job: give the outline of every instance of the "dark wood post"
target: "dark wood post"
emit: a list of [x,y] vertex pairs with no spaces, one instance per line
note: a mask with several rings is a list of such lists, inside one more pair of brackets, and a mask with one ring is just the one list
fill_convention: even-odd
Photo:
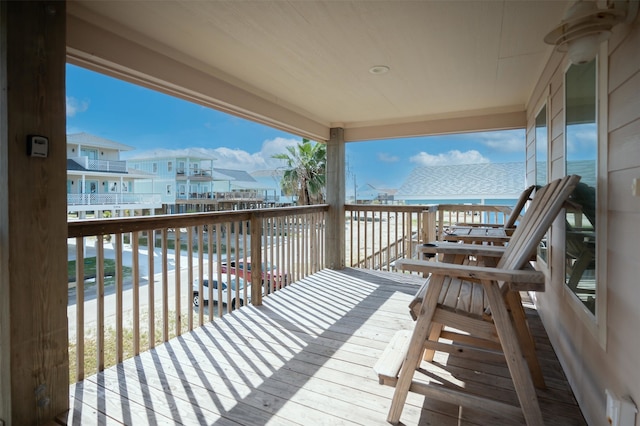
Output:
[[[45,424],[69,408],[69,379],[67,301],[66,141],[65,104],[66,3],[53,1],[1,1],[0,6],[0,187],[0,419],[7,425]],[[28,134],[45,137],[48,144],[45,150],[45,139],[35,139],[32,155],[28,154]]]

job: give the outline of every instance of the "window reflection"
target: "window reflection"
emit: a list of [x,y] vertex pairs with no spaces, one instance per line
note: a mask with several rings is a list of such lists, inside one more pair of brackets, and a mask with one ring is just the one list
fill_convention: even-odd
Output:
[[581,175],[581,181],[570,198],[572,204],[566,210],[566,248],[565,279],[568,286],[579,298],[591,312],[595,314],[596,286],[596,204],[597,182],[597,137],[598,133],[596,117],[596,60],[584,65],[572,65],[566,73],[565,87],[566,93],[566,126],[565,130],[566,150],[566,173]]

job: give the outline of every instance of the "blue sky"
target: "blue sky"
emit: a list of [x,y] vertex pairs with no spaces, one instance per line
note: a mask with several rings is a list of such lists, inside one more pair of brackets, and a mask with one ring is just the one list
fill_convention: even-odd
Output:
[[[214,166],[250,171],[278,167],[282,163],[270,157],[274,154],[284,152],[286,147],[300,142],[301,138],[293,135],[112,78],[67,64],[67,133],[85,132],[134,147],[134,151],[125,154],[125,158],[162,148],[169,149],[203,148],[215,158]],[[414,167],[425,165],[467,164],[486,162],[525,162],[524,130],[510,131],[349,143],[346,148],[349,182],[353,182],[354,174],[358,185],[368,183],[380,188],[398,188]]]

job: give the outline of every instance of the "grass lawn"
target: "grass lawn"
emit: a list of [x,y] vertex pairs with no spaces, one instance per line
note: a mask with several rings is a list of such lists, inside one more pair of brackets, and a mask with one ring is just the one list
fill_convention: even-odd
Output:
[[[84,343],[84,354],[79,355],[83,357],[84,362],[85,378],[97,373],[97,348],[96,339],[94,335],[85,336]],[[104,347],[104,363],[105,369],[110,367],[116,364],[116,330],[112,327],[105,328]],[[132,327],[123,327],[123,358],[125,360],[134,356],[133,331]],[[141,329],[139,346],[141,353],[149,349],[149,337],[148,328],[146,328],[147,321],[147,317],[143,314],[140,319]],[[77,381],[75,363],[76,357],[78,356],[76,344],[70,342],[69,349],[69,356],[70,366],[69,373],[70,383],[74,383]],[[155,345],[159,345],[163,342],[162,335],[162,321],[160,312],[155,314],[155,323],[154,337]],[[169,338],[176,337],[175,323],[175,312],[169,311]],[[188,331],[187,312],[180,316],[181,332],[183,333]],[[95,330],[87,332],[95,334]]]
[[[170,237],[167,241],[167,250],[175,250],[175,240]],[[149,239],[145,236],[139,238],[139,247],[146,247]],[[187,253],[188,246],[186,241],[181,241],[180,247],[181,253]],[[225,244],[221,244],[222,253],[232,253],[236,250],[232,246],[228,252]],[[155,248],[161,248],[161,238],[156,237],[156,243]],[[203,244],[203,253],[208,253],[208,243],[205,241]],[[198,253],[198,245],[196,241],[192,245],[192,251]],[[213,249],[212,251],[214,254],[217,253],[217,245],[215,240],[212,245]],[[129,239],[127,234],[124,240],[125,244],[129,244]]]
[[[84,279],[87,280],[96,277],[96,257],[84,258]],[[105,284],[114,282],[115,278],[115,261],[112,259],[104,259],[104,268]],[[68,282],[76,282],[76,261],[74,260],[68,262]],[[132,274],[132,268],[123,265],[123,278],[130,277]]]

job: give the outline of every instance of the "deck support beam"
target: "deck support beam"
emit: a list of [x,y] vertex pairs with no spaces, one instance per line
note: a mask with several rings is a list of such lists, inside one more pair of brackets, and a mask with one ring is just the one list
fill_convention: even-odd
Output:
[[[0,316],[0,419],[7,425],[46,424],[69,408],[69,373],[67,307],[67,259],[65,93],[66,3],[58,1],[4,2],[0,3]],[[48,154],[45,158],[27,155],[27,135],[40,135],[48,138]]]
[[335,269],[343,269],[345,266],[345,153],[344,128],[332,128],[330,131],[330,138],[327,142],[327,152],[326,175],[327,202],[329,205],[326,222],[326,233],[325,264],[328,268]]

